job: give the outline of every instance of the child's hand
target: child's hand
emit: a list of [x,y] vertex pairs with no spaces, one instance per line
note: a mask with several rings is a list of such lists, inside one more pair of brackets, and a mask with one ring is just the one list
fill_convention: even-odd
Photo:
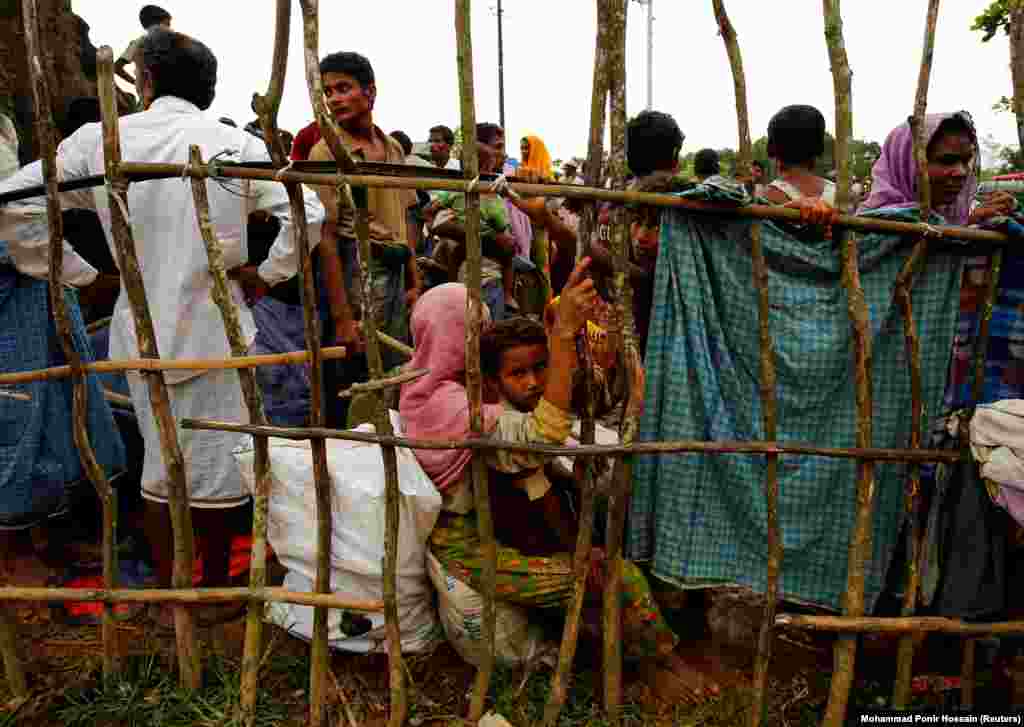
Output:
[[629,400],[629,405],[631,413],[635,413],[639,416],[642,412],[645,394],[645,371],[638,350],[634,347],[626,347],[625,352],[627,370],[632,372]]
[[592,260],[588,256],[578,263],[572,273],[561,294],[553,329],[554,334],[560,338],[574,338],[577,333],[586,323],[590,316],[596,301],[597,295],[593,280],[585,274]]

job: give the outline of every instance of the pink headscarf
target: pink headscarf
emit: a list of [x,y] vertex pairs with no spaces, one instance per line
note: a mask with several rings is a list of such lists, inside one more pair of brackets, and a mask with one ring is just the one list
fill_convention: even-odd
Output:
[[[467,290],[463,284],[450,283],[435,287],[421,297],[413,310],[411,322],[415,350],[410,369],[429,368],[429,374],[401,387],[399,407],[404,432],[408,437],[432,440],[456,440],[471,437],[468,395],[464,385],[460,380],[465,371],[466,350],[465,346]],[[471,450],[414,450],[416,458],[438,489],[442,491],[459,480],[472,457]],[[483,405],[484,432],[493,431],[502,412],[501,405]]]
[[[872,189],[869,197],[859,208],[858,212],[887,207],[904,208],[917,206],[917,169],[913,149],[913,136],[909,123],[905,122],[889,134],[882,148],[882,153],[872,168]],[[971,171],[959,196],[951,205],[934,209],[950,224],[967,225],[970,209],[970,205],[978,186],[977,167]],[[951,113],[929,114],[925,116],[925,136],[927,143],[931,142],[942,122],[950,118],[961,117],[972,131],[977,147],[977,138],[970,115],[965,111]]]

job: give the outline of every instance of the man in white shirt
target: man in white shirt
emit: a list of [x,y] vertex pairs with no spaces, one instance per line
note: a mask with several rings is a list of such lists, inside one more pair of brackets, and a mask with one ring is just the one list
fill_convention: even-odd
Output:
[[459,160],[451,157],[451,149],[455,140],[454,133],[449,127],[442,125],[432,127],[429,131],[429,140],[431,157],[435,167],[454,170],[461,170],[461,165]]
[[[189,179],[163,179],[132,184],[126,200],[160,355],[165,358],[227,358],[231,355],[221,316],[211,296],[212,282],[205,248],[198,227]],[[187,163],[191,144],[199,145],[204,160],[219,155],[242,161],[266,161],[266,151],[254,136],[204,115],[214,97],[217,61],[200,41],[160,28],[146,35],[139,58],[145,111],[119,119],[123,159],[131,161]],[[292,222],[287,194],[281,184],[255,181],[245,186],[213,180],[207,182],[211,219],[228,267],[243,271],[230,284],[245,338],[251,344],[256,334],[253,319],[243,297],[242,286],[251,299],[297,274],[298,260],[292,241]],[[232,518],[229,510],[248,504],[249,497],[233,457],[234,448],[251,445],[248,436],[179,429],[178,436],[184,458],[195,531],[203,536],[204,585],[217,586],[227,582],[231,529],[224,525]],[[128,376],[133,402],[146,448],[141,494],[146,501],[147,529],[161,585],[169,585],[173,556],[164,463],[146,386],[138,372]],[[247,421],[237,372],[174,371],[165,373],[174,418],[207,417],[230,421]],[[45,278],[47,261],[47,223],[43,198],[0,207],[0,235],[9,242],[9,253],[19,271],[37,278]],[[59,179],[70,179],[104,173],[102,126],[87,124],[61,143],[56,154]],[[257,267],[241,268],[247,259],[246,218],[256,208],[278,217],[282,226],[266,260]],[[123,289],[111,322],[110,356],[113,360],[139,356],[131,311]],[[95,209],[110,241],[110,201],[104,187],[62,194],[64,207]],[[64,282],[75,285],[87,284],[96,273],[65,243]],[[0,184],[1,192],[43,183],[41,164],[37,160]],[[305,198],[311,245],[318,244],[324,212],[315,195],[306,189]]]

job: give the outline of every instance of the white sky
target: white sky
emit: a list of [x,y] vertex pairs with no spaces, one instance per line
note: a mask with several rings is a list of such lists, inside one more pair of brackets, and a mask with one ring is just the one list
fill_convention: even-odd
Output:
[[[433,124],[459,125],[453,0],[378,0],[351,2],[321,1],[320,54],[351,49],[367,55],[375,69],[378,91],[375,121],[387,132],[400,128],[422,142]],[[554,158],[583,155],[588,131],[596,16],[593,0],[504,0],[505,83],[509,154],[517,155],[517,138],[531,132],[543,137]],[[787,103],[808,103],[819,107],[832,125],[834,100],[819,0],[727,0],[726,5],[737,32],[745,66],[752,137],[762,136],[772,114]],[[685,152],[705,147],[736,147],[737,135],[732,79],[709,0],[655,0],[654,108],[674,115],[686,135]],[[854,135],[879,141],[913,109],[927,0],[848,0],[844,5],[844,31],[853,79]],[[929,110],[970,110],[982,137],[991,134],[1004,144],[1015,140],[1013,117],[990,110],[999,96],[1012,94],[1007,39],[1002,34],[985,45],[969,26],[990,0],[947,0],[941,7],[929,98]],[[253,117],[249,107],[253,91],[266,92],[273,41],[274,0],[160,0],[174,18],[174,28],[203,40],[219,58],[219,84],[211,114],[230,116],[242,125]],[[478,121],[498,121],[496,0],[475,0],[472,25]],[[89,23],[94,45],[111,44],[117,56],[141,31],[136,14],[143,3],[105,0],[73,0],[73,9]],[[312,120],[303,68],[298,0],[293,3],[291,49],[280,124],[294,132]],[[646,8],[631,2],[628,25],[628,113],[634,114],[645,106]]]

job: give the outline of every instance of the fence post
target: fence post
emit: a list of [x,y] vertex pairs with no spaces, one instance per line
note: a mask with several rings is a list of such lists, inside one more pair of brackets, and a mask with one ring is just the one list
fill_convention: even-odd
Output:
[[[765,485],[767,504],[767,540],[768,558],[764,615],[758,638],[753,685],[754,696],[750,717],[751,727],[759,727],[768,715],[765,693],[772,648],[773,632],[778,601],[778,587],[783,555],[782,535],[778,515],[778,455],[770,454],[766,457]],[[770,330],[770,305],[768,272],[761,235],[761,221],[754,221],[750,229],[753,275],[759,298],[760,394],[764,435],[767,440],[774,442],[777,436],[776,374],[773,343]]]
[[717,24],[725,45],[733,77],[739,136],[739,146],[737,153],[735,173],[745,176],[750,173],[752,161],[752,147],[750,133],[745,78],[741,54],[735,30],[727,14],[723,0],[712,0],[713,8]]
[[[475,453],[471,465],[474,499],[483,559],[481,593],[483,600],[483,620],[481,662],[476,674],[468,719],[475,724],[482,716],[494,666],[495,600],[497,558],[486,468],[482,453]],[[465,193],[467,318],[466,333],[466,385],[470,408],[470,425],[474,438],[483,436],[482,393],[482,378],[479,354],[483,315],[481,293],[480,199],[474,185],[470,185]],[[468,181],[476,179],[480,171],[475,131],[476,123],[471,26],[471,0],[454,0],[461,117],[463,133],[462,162],[464,178]]]
[[[49,77],[44,69],[45,55],[40,42],[36,0],[25,0],[22,7],[30,74],[33,80],[33,90],[36,132],[47,193],[47,213],[49,232],[49,283],[50,303],[61,347],[73,373],[73,437],[84,472],[94,487],[102,506],[103,534],[102,550],[104,583],[107,588],[116,588],[117,570],[116,537],[117,501],[105,472],[98,462],[88,434],[88,389],[80,353],[76,347],[68,314],[65,290],[61,281],[63,265],[63,230],[60,200],[57,185],[55,129],[50,101]],[[117,629],[110,604],[104,604],[102,617],[103,669],[104,679],[111,679],[118,667]]]
[[[205,178],[193,176],[191,182],[198,225],[207,251],[210,272],[213,282],[212,297],[221,314],[233,357],[244,357],[248,352],[239,320],[237,307],[231,297],[221,245],[215,234],[210,217],[210,210]],[[253,557],[250,566],[250,588],[261,589],[266,586],[266,501],[270,483],[270,473],[268,440],[266,436],[254,435],[255,494],[263,499],[258,508],[254,506],[253,540],[261,538],[260,558]],[[256,658],[248,658],[254,653],[243,651],[240,700],[241,716],[244,722],[250,723],[254,719],[255,691],[259,665],[259,645],[257,641]],[[266,424],[262,393],[252,368],[239,368],[238,375],[251,422],[256,425]],[[250,616],[255,614],[261,624],[266,605],[259,601],[250,601],[246,622],[248,636]],[[199,147],[192,144],[190,148],[190,163],[198,169],[203,163]]]
[[[848,305],[854,340],[854,367],[857,414],[857,446],[865,449],[872,446],[871,346],[869,312],[860,282],[858,245],[855,236],[842,229],[836,233],[841,237],[843,282],[847,289]],[[835,157],[838,171],[837,205],[842,209],[849,199],[850,175],[848,151],[852,133],[851,90],[851,75],[843,38],[840,0],[823,0],[825,36],[829,52],[834,83],[836,111]],[[865,559],[870,556],[874,497],[874,461],[858,459],[857,508],[848,557],[847,591],[844,600],[844,616],[862,616],[864,608]],[[834,665],[829,698],[823,723],[827,727],[839,727],[844,721],[850,691],[854,676],[857,642],[857,635],[840,634],[834,647]]]
[[[912,395],[912,418],[909,447],[915,449],[921,446],[924,413],[923,409],[920,352],[920,344],[913,314],[911,293],[916,270],[927,254],[927,238],[922,237],[915,245],[896,281],[895,298],[902,312]],[[918,171],[919,216],[922,222],[927,223],[931,212],[930,180],[928,175],[927,148],[924,125],[939,5],[939,0],[929,0],[921,63],[913,115],[910,122],[914,136],[914,150]],[[901,612],[903,616],[911,616],[915,612],[920,579],[920,558],[922,542],[922,531],[920,525],[921,498],[920,493],[920,464],[910,463],[905,504],[908,515],[906,582]],[[914,633],[901,636],[898,647],[896,676],[893,694],[893,706],[898,709],[904,709],[909,702],[914,646]]]
[[[111,231],[123,284],[133,315],[140,357],[148,359],[159,359],[157,341],[135,247],[128,209],[128,183],[121,171],[120,134],[113,75],[113,55],[109,46],[103,46],[97,51],[98,81],[103,126],[106,186],[111,218]],[[172,582],[175,588],[190,588],[192,584],[194,555],[191,517],[185,467],[170,406],[168,388],[160,371],[142,371],[141,376],[146,382],[160,440],[161,450],[168,476],[168,496],[174,546],[174,558]],[[173,608],[181,683],[192,690],[201,686],[201,664],[191,611],[184,605],[177,605]]]

